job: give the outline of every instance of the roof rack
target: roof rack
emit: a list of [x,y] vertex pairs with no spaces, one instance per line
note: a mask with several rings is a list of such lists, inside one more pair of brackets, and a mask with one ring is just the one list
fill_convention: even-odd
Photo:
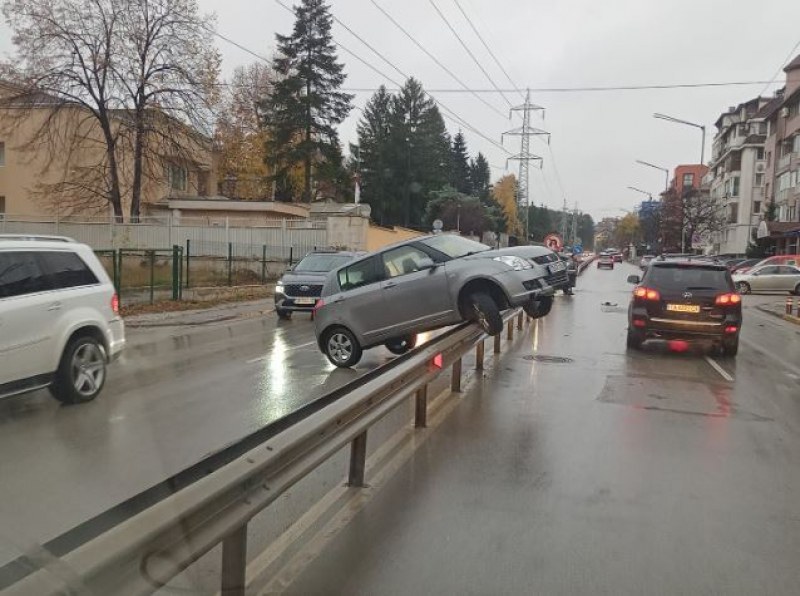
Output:
[[77,241],[69,237],[53,235],[27,234],[0,234],[0,241],[48,241],[55,242],[74,243]]

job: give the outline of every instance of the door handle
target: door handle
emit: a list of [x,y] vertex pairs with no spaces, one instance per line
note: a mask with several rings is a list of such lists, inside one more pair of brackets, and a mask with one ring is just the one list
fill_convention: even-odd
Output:
[[50,305],[47,309],[49,311],[57,311],[61,309],[62,305],[60,302],[55,302]]
[[397,283],[395,282],[386,282],[384,285],[384,289],[389,289],[393,288],[397,286]]

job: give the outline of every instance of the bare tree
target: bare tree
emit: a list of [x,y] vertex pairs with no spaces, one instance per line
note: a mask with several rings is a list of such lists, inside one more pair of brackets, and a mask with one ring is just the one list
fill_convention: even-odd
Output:
[[685,241],[691,242],[695,234],[703,236],[710,235],[723,229],[725,224],[724,216],[720,212],[717,204],[705,191],[691,188],[686,190],[681,197],[673,188],[664,196],[662,211],[660,215],[661,223],[661,231],[664,247],[680,247],[680,251],[684,252],[687,247],[683,245]]
[[[114,0],[7,0],[3,5],[3,14],[14,32],[13,41],[17,49],[18,77],[24,83],[15,94],[5,97],[3,104],[7,114],[6,126],[14,127],[31,120],[32,113],[45,108],[46,117],[39,121],[32,136],[23,148],[41,155],[47,151],[47,166],[63,159],[64,154],[73,155],[81,145],[90,144],[95,136],[91,133],[92,124],[100,129],[103,157],[97,161],[99,176],[93,176],[98,184],[87,195],[89,202],[100,198],[111,205],[115,217],[122,218],[122,197],[118,163],[118,130],[113,121],[113,112],[123,107],[115,88],[113,72],[117,55],[116,48],[122,4]],[[87,177],[66,170],[62,181],[50,190],[63,191],[70,187],[86,187]]]

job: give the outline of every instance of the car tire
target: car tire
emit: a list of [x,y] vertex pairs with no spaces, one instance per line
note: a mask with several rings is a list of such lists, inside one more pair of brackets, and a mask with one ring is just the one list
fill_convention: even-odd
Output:
[[637,350],[641,349],[641,347],[645,340],[644,335],[640,332],[628,328],[626,340],[626,345],[628,349]]
[[334,327],[325,333],[322,344],[323,351],[331,363],[340,368],[348,368],[356,365],[362,357],[363,351],[358,341],[353,333],[349,330],[343,327]]
[[798,284],[795,288],[792,294],[796,296],[800,296],[800,284]]
[[63,353],[52,383],[49,388],[51,395],[60,402],[67,405],[89,402],[96,398],[102,389],[106,378],[107,361],[105,350],[101,343],[91,336],[81,336],[70,341]]
[[276,308],[276,313],[279,319],[284,320],[290,320],[291,318],[291,311],[283,309],[278,308],[277,310]]
[[751,293],[751,289],[750,285],[746,282],[737,282],[736,287],[737,291],[741,294],[746,295],[744,294],[749,294]]
[[740,339],[736,338],[731,340],[723,340],[721,348],[722,348],[722,353],[724,356],[735,357],[738,353],[739,344],[739,340]]
[[392,353],[396,355],[403,355],[412,349],[416,346],[417,338],[415,334],[390,340],[385,343],[385,347]]
[[523,306],[523,309],[529,317],[536,319],[544,317],[551,311],[553,304],[553,297],[549,296],[548,297],[544,297],[537,300],[531,300],[530,302]]
[[499,335],[503,329],[503,320],[498,306],[492,298],[487,294],[480,292],[476,292],[467,297],[466,304],[466,319],[476,323],[487,334],[493,336]]

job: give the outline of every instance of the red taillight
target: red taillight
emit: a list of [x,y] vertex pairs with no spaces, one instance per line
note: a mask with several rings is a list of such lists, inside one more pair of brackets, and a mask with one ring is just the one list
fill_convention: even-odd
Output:
[[741,295],[734,293],[728,293],[726,294],[718,295],[715,300],[715,305],[722,306],[726,306],[739,304],[741,301]]
[[648,288],[641,286],[634,289],[634,297],[654,301],[660,300],[660,293],[656,290]]
[[635,319],[632,321],[634,327],[642,328],[646,326],[646,324],[645,320],[641,319]]
[[726,326],[724,330],[726,334],[733,334],[737,332],[739,327],[731,325],[730,326]]
[[112,296],[110,305],[112,310],[115,314],[119,314],[119,309],[120,303],[118,295],[115,292]]

